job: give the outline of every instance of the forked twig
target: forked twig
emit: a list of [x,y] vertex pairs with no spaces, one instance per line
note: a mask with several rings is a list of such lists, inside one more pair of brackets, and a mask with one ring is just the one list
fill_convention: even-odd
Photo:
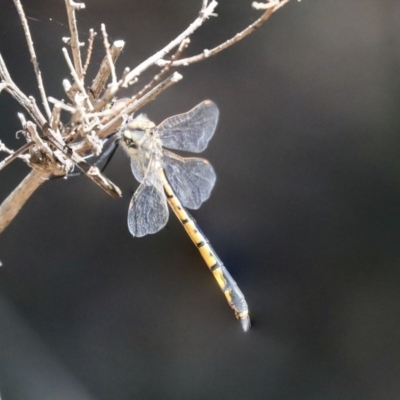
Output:
[[[42,171],[33,170],[0,206],[0,232],[6,227],[33,192],[53,173],[63,174],[67,171],[71,161],[96,183],[111,195],[117,197],[121,195],[120,190],[110,181],[101,175],[100,171],[86,162],[83,158],[101,150],[103,140],[119,128],[128,115],[135,113],[169,87],[180,80],[183,76],[176,72],[164,80],[164,78],[172,68],[197,62],[214,55],[238,42],[258,28],[277,10],[290,0],[267,0],[263,3],[254,2],[252,7],[265,10],[260,18],[232,38],[210,50],[205,50],[197,56],[180,59],[182,53],[189,44],[191,35],[211,16],[215,16],[214,11],[217,5],[216,0],[201,0],[201,6],[198,16],[183,32],[162,48],[133,69],[125,68],[119,80],[115,71],[115,64],[124,46],[124,41],[116,41],[110,46],[105,26],[101,26],[105,51],[105,55],[98,72],[91,86],[87,88],[84,82],[91,58],[95,33],[91,29],[84,67],[82,63],[75,11],[85,7],[84,3],[78,3],[73,0],[65,0],[71,37],[67,42],[71,45],[72,61],[67,50],[63,49],[66,61],[73,77],[72,84],[64,78],[63,86],[70,100],[69,104],[46,96],[40,71],[26,17],[20,0],[13,0],[18,11],[25,34],[46,116],[38,108],[34,98],[26,96],[12,79],[0,53],[0,92],[5,89],[28,112],[33,122],[24,122],[28,143],[4,159],[0,164],[0,170],[18,157],[22,157],[32,167]],[[160,71],[131,98],[115,103],[112,98],[122,89],[137,82],[143,72],[154,66],[161,67]],[[60,117],[61,111],[70,113],[70,123],[63,125]],[[42,155],[47,164],[40,165]],[[55,104],[51,113],[49,101]],[[111,84],[106,85],[111,75]],[[169,55],[170,60],[163,60]],[[175,55],[170,55],[176,49]],[[29,150],[29,154],[22,155]]]
[[[95,169],[91,169],[89,164],[69,147],[62,142],[58,134],[54,131],[41,113],[32,97],[27,97],[12,80],[4,61],[0,53],[0,76],[7,84],[6,89],[29,113],[41,130],[46,139],[58,150],[65,154],[69,158],[91,179],[113,197],[121,197],[121,192],[117,186],[103,176]],[[54,167],[58,170],[57,166]]]
[[205,20],[214,15],[213,12],[218,3],[214,0],[207,4],[207,1],[203,1],[201,11],[195,21],[190,24],[189,27],[162,49],[147,59],[132,70],[127,73],[124,73],[122,79],[115,85],[109,87],[105,95],[98,105],[96,105],[95,110],[98,111],[104,106],[104,104],[111,100],[116,93],[123,87],[126,87],[136,81],[139,76],[146,70],[157,63],[176,47],[180,45],[183,41],[191,35],[203,24]]
[[28,150],[28,149],[34,145],[34,143],[33,142],[30,142],[26,143],[21,147],[17,150],[15,151],[7,157],[1,162],[0,163],[0,171],[3,169],[13,161]]
[[[198,62],[205,60],[205,59],[215,55],[233,45],[252,33],[257,29],[276,11],[290,0],[284,0],[280,2],[278,0],[269,7],[265,9],[267,10],[255,21],[246,28],[234,36],[223,43],[211,49],[210,50],[206,49],[200,54],[172,62],[172,67],[185,66]],[[166,65],[170,62],[169,61],[160,60],[158,63],[159,66]]]
[[5,144],[0,140],[0,152],[5,152],[11,155],[12,153],[13,155],[14,151],[7,148]]
[[178,59],[179,59],[184,50],[188,47],[190,43],[190,39],[186,37],[186,39],[182,41],[174,55],[171,58],[171,59],[168,64],[166,64],[162,70],[156,75],[154,77],[149,83],[134,96],[134,99],[140,99],[144,94],[150,90],[169,72],[172,67],[172,62]]
[[[163,58],[171,51],[176,47],[179,46],[182,41],[194,33],[204,22],[207,19],[212,15],[217,5],[217,1],[213,0],[205,7],[207,8],[202,9],[195,21],[189,25],[189,27],[185,30],[161,50],[157,52],[139,65],[127,74],[124,80],[123,84],[126,85],[137,77],[143,72],[151,66],[155,64],[159,60]],[[203,7],[205,4],[203,1]]]
[[93,107],[89,101],[89,98],[84,87],[84,83],[82,78],[79,75],[78,71],[76,71],[69,56],[68,52],[66,48],[62,48],[62,51],[66,60],[68,66],[70,70],[71,74],[74,79],[75,83],[77,86],[82,95],[88,100],[88,106]]
[[[110,67],[109,58],[105,56],[101,64],[98,72],[94,80],[89,91],[90,96],[94,99],[98,99],[98,98],[104,87],[110,75],[111,71]],[[118,40],[113,43],[110,48],[110,53],[113,65],[115,64],[124,47],[125,43],[123,40]],[[105,101],[101,104],[96,104],[95,109],[98,110],[104,107],[107,101],[108,101],[112,98],[111,94],[110,98]]]

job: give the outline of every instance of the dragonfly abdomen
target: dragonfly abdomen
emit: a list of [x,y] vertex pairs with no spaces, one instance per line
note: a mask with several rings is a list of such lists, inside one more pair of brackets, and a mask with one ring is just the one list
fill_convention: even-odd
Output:
[[249,313],[247,303],[244,296],[236,283],[210,244],[208,240],[198,226],[195,220],[186,210],[182,205],[180,201],[175,194],[166,177],[162,170],[161,177],[168,202],[176,215],[187,232],[189,236],[198,249],[205,262],[212,273],[218,284],[225,296],[230,306],[234,311],[236,318],[240,320],[242,327],[246,331],[250,328],[250,323]]

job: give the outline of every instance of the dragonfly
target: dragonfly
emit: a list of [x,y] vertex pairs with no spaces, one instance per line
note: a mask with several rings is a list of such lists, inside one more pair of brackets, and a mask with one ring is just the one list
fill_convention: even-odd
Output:
[[160,231],[166,224],[169,217],[168,204],[179,220],[195,245],[225,296],[236,317],[241,323],[243,330],[247,331],[250,326],[249,310],[245,297],[204,234],[186,209],[198,209],[209,197],[216,181],[216,175],[212,166],[206,159],[194,157],[182,157],[166,149],[170,149],[194,153],[199,153],[205,150],[216,129],[219,116],[219,110],[215,103],[209,100],[205,100],[186,113],[169,117],[157,126],[144,115],[129,119],[123,125],[119,133],[119,141],[130,157],[132,174],[140,184],[134,193],[129,205],[128,214],[128,225],[130,233],[135,237],[140,237]]

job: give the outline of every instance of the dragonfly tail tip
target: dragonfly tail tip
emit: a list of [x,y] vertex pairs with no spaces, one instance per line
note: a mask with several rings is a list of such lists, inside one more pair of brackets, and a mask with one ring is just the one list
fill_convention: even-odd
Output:
[[248,315],[244,316],[245,317],[240,318],[240,322],[245,333],[246,332],[249,330],[249,329],[251,325],[250,319]]

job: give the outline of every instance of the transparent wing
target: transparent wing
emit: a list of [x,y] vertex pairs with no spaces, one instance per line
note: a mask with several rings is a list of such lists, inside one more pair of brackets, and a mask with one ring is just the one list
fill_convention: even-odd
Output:
[[207,100],[199,104],[187,113],[181,114],[168,118],[161,123],[158,127],[162,145],[167,148],[192,152],[201,152],[206,148],[208,143],[215,131],[219,115],[219,110],[214,102]]
[[166,224],[169,216],[165,194],[162,185],[157,176],[158,170],[152,168],[152,164],[150,164],[147,172],[140,185],[134,194],[131,200],[128,211],[128,228],[132,235],[136,237],[141,237],[146,235],[155,233],[162,229]]
[[145,174],[148,169],[149,164],[149,160],[145,155],[143,152],[139,152],[135,155],[131,156],[131,169],[133,174],[135,178],[138,182],[142,182],[144,178]]
[[212,166],[207,160],[200,158],[184,158],[168,151],[164,151],[164,168],[169,182],[176,195],[184,206],[190,209],[198,209],[204,201],[208,199],[216,180],[216,175]]

